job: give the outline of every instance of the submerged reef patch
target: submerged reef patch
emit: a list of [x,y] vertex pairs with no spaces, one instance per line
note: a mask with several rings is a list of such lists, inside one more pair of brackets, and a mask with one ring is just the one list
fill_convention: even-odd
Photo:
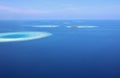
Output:
[[5,33],[0,33],[0,42],[8,42],[21,41],[32,40],[46,37],[53,35],[52,34],[48,32],[9,32]]

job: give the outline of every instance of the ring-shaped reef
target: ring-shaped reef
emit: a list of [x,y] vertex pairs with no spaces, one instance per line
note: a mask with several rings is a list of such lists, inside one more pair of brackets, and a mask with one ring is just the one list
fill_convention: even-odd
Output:
[[0,33],[0,42],[8,42],[21,41],[31,40],[43,38],[53,35],[51,33],[47,32],[8,32],[6,33]]

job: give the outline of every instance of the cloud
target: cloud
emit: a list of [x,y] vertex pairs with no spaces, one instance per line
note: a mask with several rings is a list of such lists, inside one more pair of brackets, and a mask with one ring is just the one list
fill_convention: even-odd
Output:
[[17,8],[9,6],[1,5],[0,6],[0,11],[5,12],[13,13],[20,14],[44,14],[49,12],[46,11],[39,10],[27,9]]

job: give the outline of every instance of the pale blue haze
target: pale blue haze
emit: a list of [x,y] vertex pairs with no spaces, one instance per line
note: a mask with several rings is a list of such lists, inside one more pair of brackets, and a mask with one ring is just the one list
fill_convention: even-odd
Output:
[[120,9],[119,11],[120,5],[120,1],[118,0],[0,0],[0,19],[120,19]]

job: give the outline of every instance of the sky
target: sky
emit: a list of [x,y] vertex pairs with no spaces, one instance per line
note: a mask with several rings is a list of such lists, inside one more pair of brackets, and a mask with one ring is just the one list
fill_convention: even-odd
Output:
[[41,19],[120,19],[120,0],[0,0],[0,19],[21,19],[25,20],[28,19],[36,19],[34,20]]

